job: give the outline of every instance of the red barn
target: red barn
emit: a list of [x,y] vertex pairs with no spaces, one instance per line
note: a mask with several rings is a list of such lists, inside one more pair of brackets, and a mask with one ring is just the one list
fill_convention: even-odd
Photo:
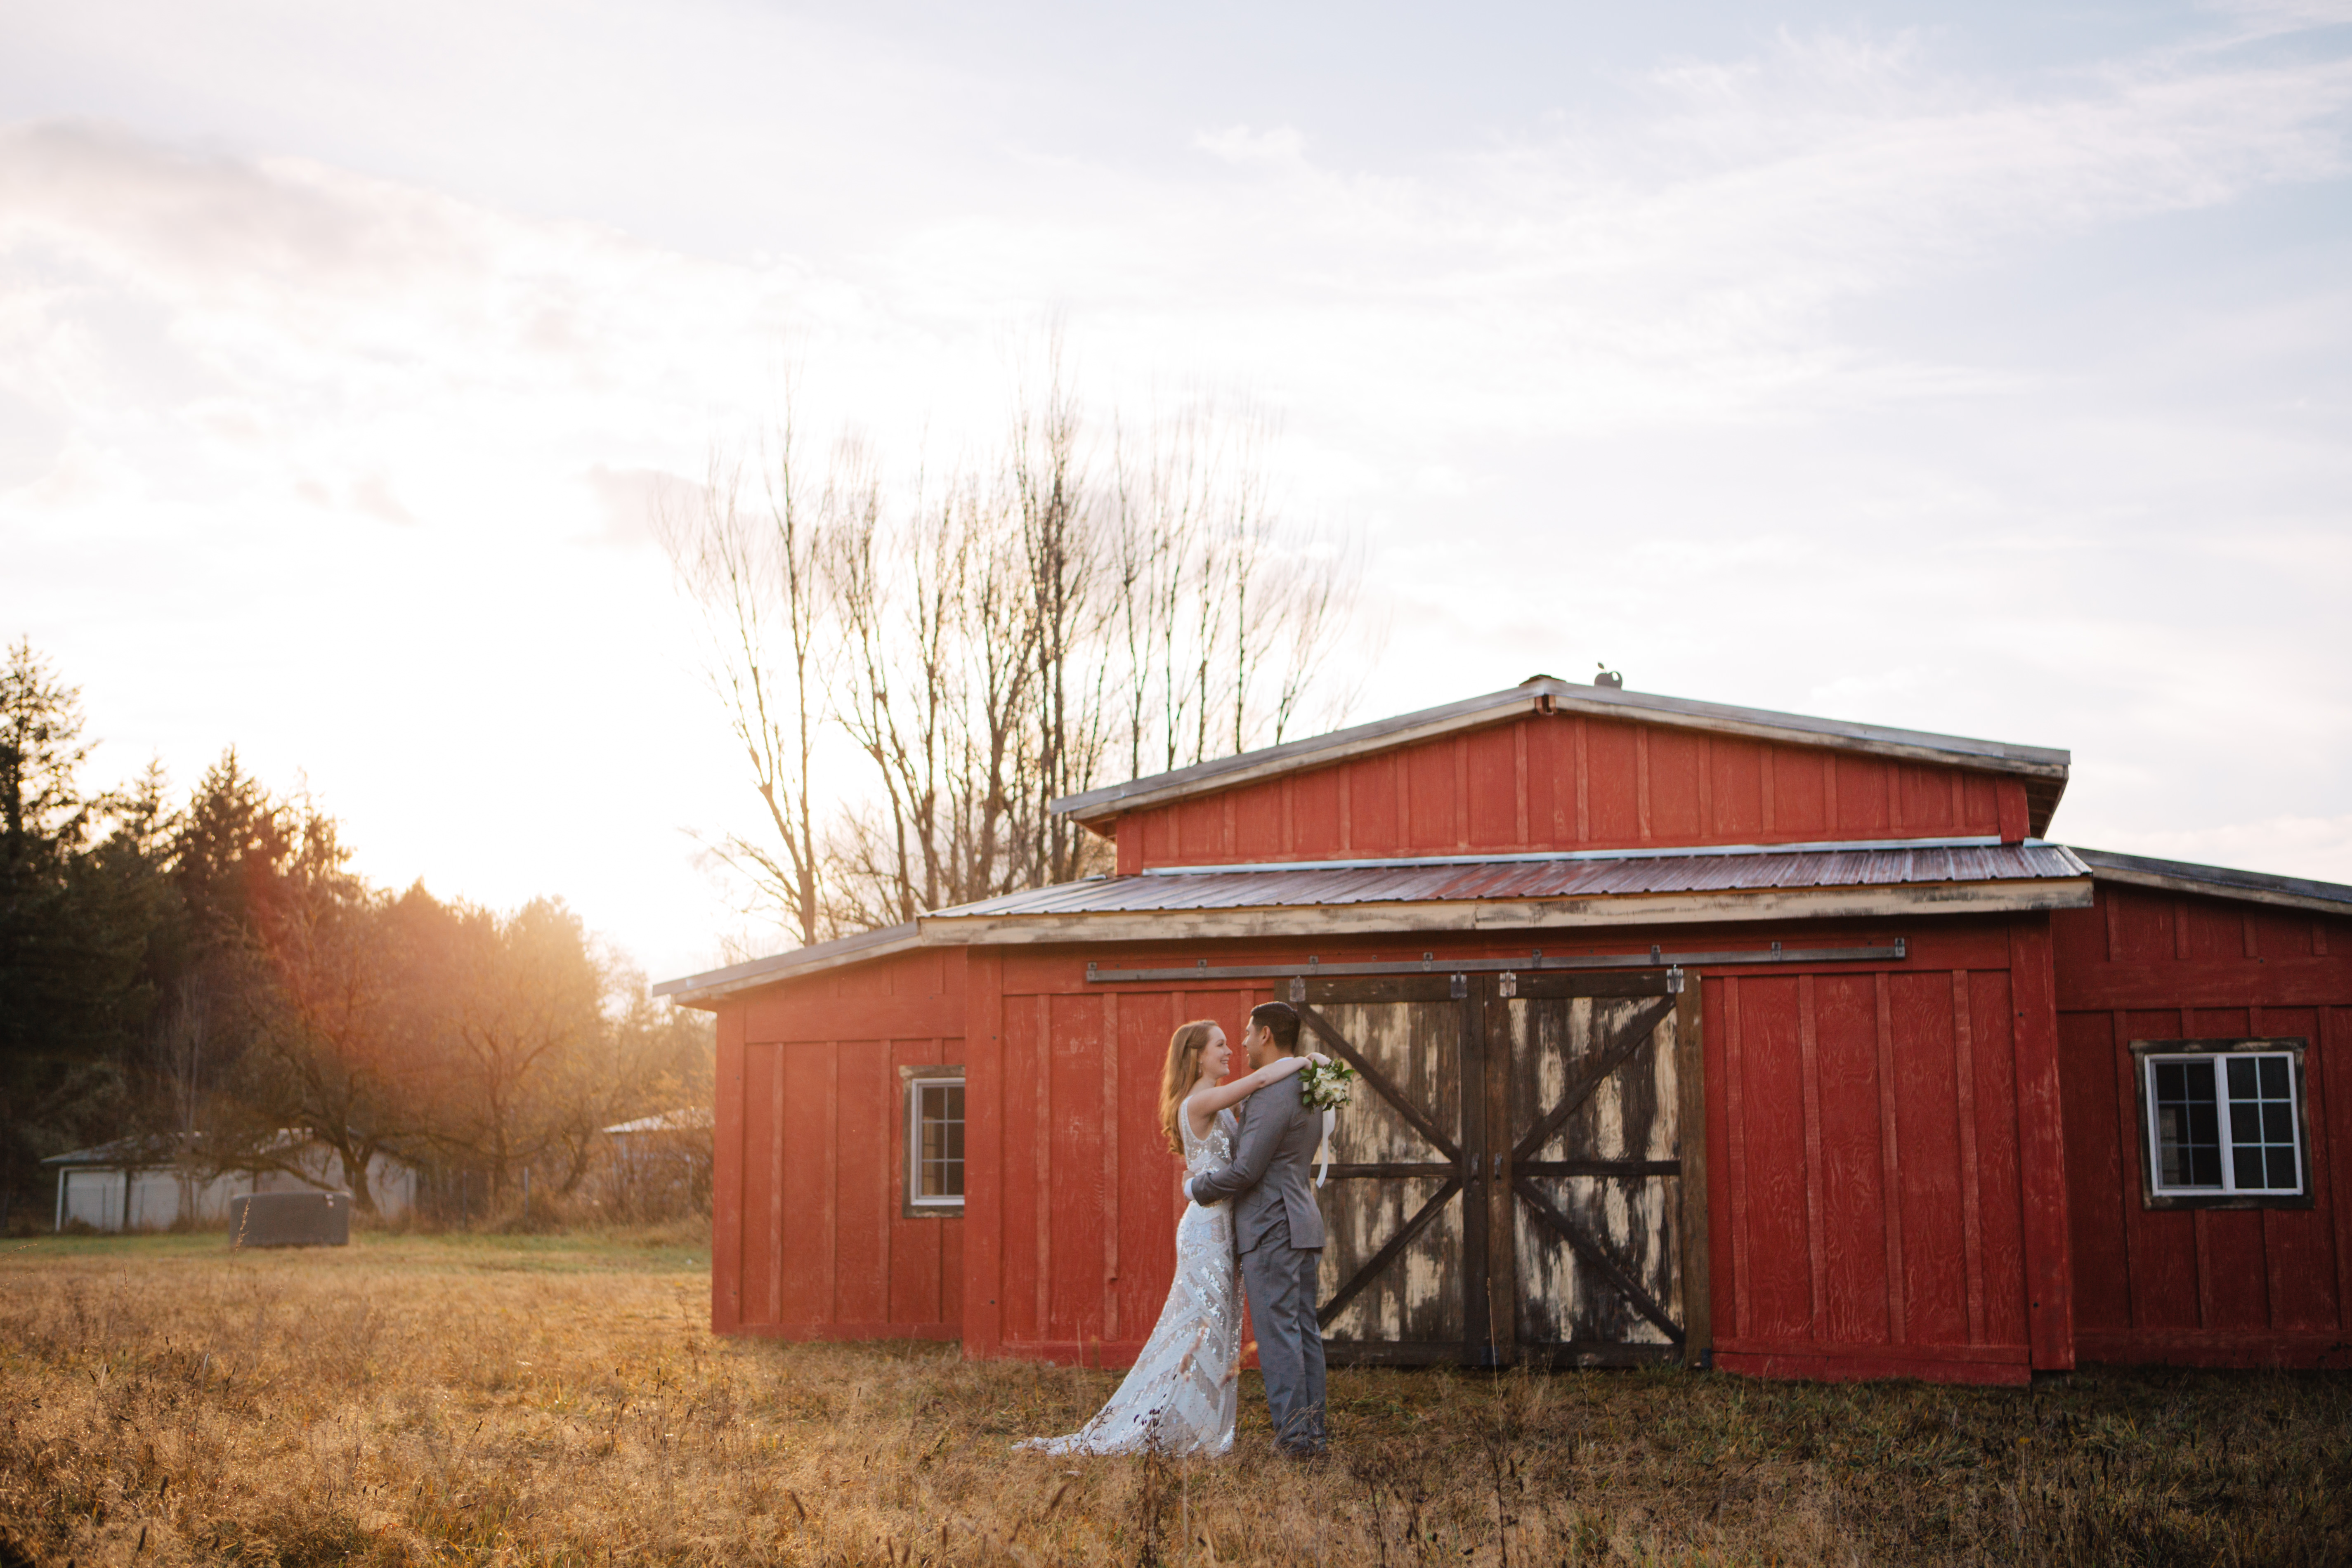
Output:
[[2352,1086],[2329,1079],[2352,1046],[2352,889],[2072,849],[2044,837],[2068,778],[2068,753],[1537,680],[1509,690],[1087,794],[1056,806],[1117,844],[1117,875],[940,911],[908,925],[670,983],[658,990],[719,1016],[712,1311],[717,1331],[793,1338],[960,1338],[967,1353],[1123,1365],[1151,1328],[1171,1272],[1177,1165],[1152,1122],[1157,1078],[1171,1028],[1209,1016],[1237,1037],[1247,1008],[1272,996],[1298,1002],[1321,1047],[1354,1061],[1367,1085],[1342,1120],[1328,1187],[1321,1315],[1334,1362],[1607,1364],[1676,1360],[1763,1374],[2015,1383],[2084,1360],[2314,1365],[2352,1339],[2352,1174],[2328,1151],[2352,1135]]

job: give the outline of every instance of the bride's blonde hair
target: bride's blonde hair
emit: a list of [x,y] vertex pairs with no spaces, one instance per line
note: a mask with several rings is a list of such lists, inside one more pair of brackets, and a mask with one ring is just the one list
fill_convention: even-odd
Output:
[[1160,1119],[1171,1149],[1181,1156],[1184,1152],[1178,1121],[1183,1101],[1201,1074],[1201,1058],[1214,1032],[1221,1027],[1213,1020],[1194,1020],[1180,1026],[1171,1036],[1160,1089]]

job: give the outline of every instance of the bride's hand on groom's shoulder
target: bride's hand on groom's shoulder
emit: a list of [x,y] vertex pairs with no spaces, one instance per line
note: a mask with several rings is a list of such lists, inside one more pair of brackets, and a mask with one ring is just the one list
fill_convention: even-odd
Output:
[[1330,1065],[1331,1058],[1320,1053],[1308,1052],[1307,1059],[1317,1067],[1327,1067]]

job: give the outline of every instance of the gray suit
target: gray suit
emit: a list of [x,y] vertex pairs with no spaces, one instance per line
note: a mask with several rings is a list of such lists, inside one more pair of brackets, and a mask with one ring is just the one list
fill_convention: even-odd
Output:
[[1258,1090],[1242,1104],[1234,1161],[1227,1169],[1195,1178],[1190,1185],[1194,1199],[1205,1205],[1233,1198],[1235,1240],[1277,1445],[1288,1451],[1318,1452],[1325,1445],[1325,1362],[1316,1302],[1325,1228],[1307,1173],[1321,1134],[1322,1114],[1303,1105],[1295,1074]]

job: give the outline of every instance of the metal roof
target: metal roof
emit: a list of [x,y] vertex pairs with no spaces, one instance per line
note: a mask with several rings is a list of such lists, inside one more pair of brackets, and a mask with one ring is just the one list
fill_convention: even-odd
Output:
[[2089,903],[2088,868],[2065,847],[2039,841],[2006,846],[1988,837],[1721,847],[1283,864],[1269,867],[1173,868],[1050,886],[926,914],[917,921],[656,985],[653,989],[682,1004],[705,1006],[729,994],[928,944],[1180,939],[1191,935],[1271,935],[1295,931],[1457,930],[2052,909]]
[[2339,914],[2352,913],[2352,886],[2128,855],[2080,847],[2074,852],[2087,864],[2097,879],[2254,901]]
[[604,1133],[616,1135],[644,1134],[709,1130],[714,1126],[714,1110],[710,1107],[689,1107],[654,1114],[602,1128]]
[[[2087,903],[2087,878],[2342,914],[2352,913],[2352,887],[2029,840],[2017,846],[1984,839],[1919,840],[1291,863],[1247,867],[1173,868],[1048,887],[939,911],[915,921],[662,984],[653,991],[689,1005],[917,947],[977,941],[1181,938],[1180,917],[1272,915],[1235,926],[1233,935],[1339,928],[1333,912],[1360,911],[1346,929],[1436,929],[1430,917],[1468,929],[1544,923],[1634,923],[1655,918],[1673,901],[1672,920],[1769,918],[1855,912],[1851,904],[1790,902],[1802,895],[1878,889],[1916,892],[1908,908],[2060,908]],[[61,1164],[111,1150],[51,1157]]]
[[654,996],[669,996],[682,1003],[698,1004],[782,979],[875,959],[920,944],[917,924],[909,922],[793,950],[657,984],[650,988]]
[[47,1166],[146,1169],[174,1165],[180,1159],[184,1141],[169,1134],[127,1136],[99,1145],[66,1152],[44,1158],[40,1163]]
[[922,922],[1013,916],[1244,909],[1247,908],[1607,898],[1664,894],[2081,879],[2088,868],[2062,845],[1940,841],[1927,844],[1896,842],[1865,847],[1762,847],[1651,855],[1580,853],[1505,859],[1306,863],[1243,870],[1222,868],[1097,879],[1029,890],[938,912]]
[[1500,722],[1527,712],[1573,712],[1617,720],[1631,720],[1780,742],[1809,743],[1917,761],[1954,763],[2025,777],[2033,831],[2045,830],[2068,776],[2072,755],[2066,751],[1876,726],[1572,683],[1541,676],[1512,689],[1067,796],[1051,803],[1052,808],[1092,827],[1133,810]]

